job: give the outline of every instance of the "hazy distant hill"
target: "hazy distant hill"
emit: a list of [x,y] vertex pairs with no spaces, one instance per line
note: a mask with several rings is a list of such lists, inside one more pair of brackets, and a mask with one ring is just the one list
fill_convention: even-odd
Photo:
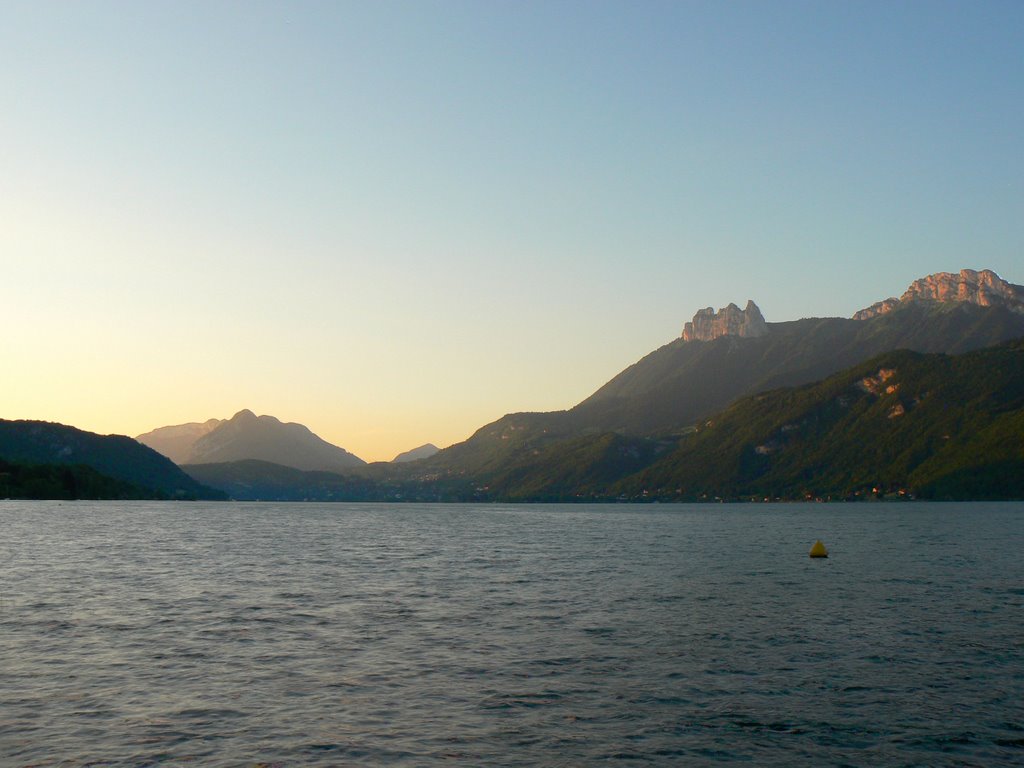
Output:
[[342,471],[365,465],[363,460],[343,449],[323,440],[299,423],[284,423],[271,416],[257,416],[248,410],[242,410],[229,420],[222,422],[213,429],[197,438],[180,464],[201,464],[230,462],[252,459],[304,470]]
[[[126,436],[114,435],[102,436],[60,424],[37,421],[14,421],[0,420],[0,459],[19,465],[53,465],[66,467],[85,466],[104,476],[141,489],[137,496],[130,488],[98,491],[100,497],[122,498],[128,496],[148,498],[153,497],[212,499],[223,498],[223,494],[201,485],[167,458]],[[80,481],[98,487],[103,483],[85,472]]]
[[135,439],[169,458],[177,464],[186,463],[191,455],[194,445],[199,439],[223,424],[225,420],[215,419],[210,419],[202,423],[190,423],[159,428],[138,436]]
[[438,453],[440,449],[432,443],[428,443],[405,452],[401,453],[394,458],[391,463],[404,463],[418,460],[428,458]]

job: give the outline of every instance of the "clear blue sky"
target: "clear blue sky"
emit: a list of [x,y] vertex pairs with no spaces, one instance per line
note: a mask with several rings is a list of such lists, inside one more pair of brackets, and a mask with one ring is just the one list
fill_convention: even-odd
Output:
[[426,441],[447,446],[508,411],[568,408],[647,352],[673,339],[697,308],[755,299],[769,321],[852,313],[934,271],[990,267],[1012,282],[1024,284],[1024,3],[1018,2],[220,2],[36,2],[0,2],[0,261],[4,282],[0,417],[56,420],[97,431],[136,434],[161,425],[228,416],[244,407],[302,424],[367,459],[384,459]]

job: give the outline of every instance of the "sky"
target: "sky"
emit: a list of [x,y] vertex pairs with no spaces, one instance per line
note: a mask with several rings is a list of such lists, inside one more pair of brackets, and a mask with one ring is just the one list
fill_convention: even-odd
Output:
[[448,446],[508,412],[568,409],[643,355],[674,340],[697,309],[755,300],[769,322],[816,316],[847,316],[933,272],[990,268],[1015,284],[1024,279],[1024,2],[634,1],[262,2],[0,1],[0,418],[52,420],[96,432],[135,435],[166,425],[229,417],[242,408],[299,423],[366,460],[385,460],[425,442]]

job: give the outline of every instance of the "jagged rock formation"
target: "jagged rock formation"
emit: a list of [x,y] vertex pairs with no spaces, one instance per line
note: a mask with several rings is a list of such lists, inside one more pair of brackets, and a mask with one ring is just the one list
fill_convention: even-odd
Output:
[[1024,314],[1024,287],[1009,283],[990,270],[977,271],[963,268],[959,273],[939,272],[914,281],[899,299],[888,298],[854,314],[853,320],[866,320],[889,312],[907,303],[931,302],[950,303],[968,303],[984,307],[1001,306],[1020,314]]
[[736,304],[731,303],[716,313],[711,306],[698,311],[694,316],[692,321],[685,324],[682,336],[683,341],[712,341],[723,336],[756,337],[765,335],[768,331],[767,325],[759,309],[753,301],[748,300],[746,307],[741,311]]

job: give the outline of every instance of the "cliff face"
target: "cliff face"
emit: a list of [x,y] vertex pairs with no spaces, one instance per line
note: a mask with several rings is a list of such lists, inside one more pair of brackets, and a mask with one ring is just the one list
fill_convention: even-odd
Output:
[[914,281],[899,299],[890,298],[875,304],[854,314],[853,320],[865,320],[889,312],[905,303],[916,302],[961,302],[984,306],[1002,306],[1014,312],[1024,314],[1024,287],[1009,283],[989,269],[979,271],[964,269],[957,273],[940,272]]
[[694,316],[692,321],[685,324],[682,335],[683,341],[711,341],[723,336],[756,337],[765,335],[768,331],[766,323],[759,309],[754,302],[749,300],[743,311],[736,304],[731,303],[717,313],[710,307],[698,311]]

